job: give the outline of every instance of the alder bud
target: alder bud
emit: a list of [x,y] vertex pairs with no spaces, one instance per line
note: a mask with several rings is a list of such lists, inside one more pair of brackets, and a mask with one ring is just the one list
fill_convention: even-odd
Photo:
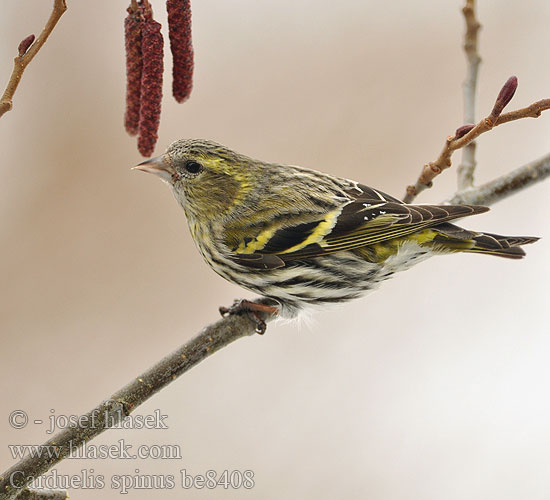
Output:
[[18,54],[19,56],[23,56],[31,46],[35,39],[35,35],[31,34],[25,38],[21,41],[18,47]]
[[500,116],[503,110],[512,99],[518,86],[518,82],[517,77],[513,76],[506,81],[499,93],[492,111],[490,116],[496,117]]
[[472,130],[475,126],[476,125],[468,124],[460,127],[456,130],[454,140],[459,139],[464,136]]

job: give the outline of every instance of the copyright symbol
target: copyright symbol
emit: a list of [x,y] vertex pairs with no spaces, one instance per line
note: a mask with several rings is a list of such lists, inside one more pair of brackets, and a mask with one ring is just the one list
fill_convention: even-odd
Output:
[[9,423],[12,428],[19,429],[23,428],[27,425],[28,421],[28,416],[26,412],[22,410],[13,410],[9,415],[8,419]]

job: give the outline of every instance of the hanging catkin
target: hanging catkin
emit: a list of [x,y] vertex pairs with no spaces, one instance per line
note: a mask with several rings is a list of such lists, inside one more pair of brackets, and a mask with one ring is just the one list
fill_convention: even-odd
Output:
[[136,135],[138,131],[140,108],[142,69],[142,53],[141,49],[142,39],[143,15],[142,8],[134,12],[130,6],[124,23],[125,31],[126,67],[127,84],[126,91],[126,110],[124,120],[125,128],[130,135]]
[[146,17],[142,32],[142,57],[143,63],[141,83],[140,114],[139,125],[138,150],[144,156],[152,156],[158,137],[158,129],[160,121],[162,93],[163,69],[163,37],[161,31],[161,25],[150,17]]
[[172,89],[174,98],[179,102],[185,101],[191,94],[194,63],[193,58],[193,50],[191,34],[191,17],[190,0],[167,0],[166,7],[167,5],[170,46],[173,60],[173,76]]

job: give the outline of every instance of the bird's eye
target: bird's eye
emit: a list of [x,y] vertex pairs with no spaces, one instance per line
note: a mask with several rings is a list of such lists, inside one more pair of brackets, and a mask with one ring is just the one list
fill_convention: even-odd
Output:
[[196,174],[200,172],[202,169],[202,165],[199,163],[193,160],[189,160],[187,161],[186,161],[184,166],[186,171],[192,174]]

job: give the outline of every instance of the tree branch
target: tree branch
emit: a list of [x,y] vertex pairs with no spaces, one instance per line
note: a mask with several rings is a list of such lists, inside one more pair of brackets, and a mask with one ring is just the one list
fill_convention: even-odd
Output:
[[[70,450],[78,447],[114,426],[141,404],[181,375],[220,349],[240,338],[253,335],[257,324],[248,314],[228,316],[205,328],[195,337],[160,361],[147,371],[133,380],[106,400],[79,419],[80,426],[65,429],[57,434],[43,445],[46,449],[55,449],[56,453],[43,453],[41,457],[32,457],[28,456],[13,466],[0,476],[0,500],[11,500],[15,498],[31,498],[21,496],[26,490],[26,486],[35,478],[43,474],[69,455]],[[271,320],[271,316],[257,312],[264,321]]]
[[[462,10],[465,20],[466,26],[466,30],[463,48],[465,52],[467,60],[467,76],[463,86],[464,110],[464,123],[475,123],[476,119],[475,104],[479,67],[481,60],[478,51],[478,32],[481,26],[476,17],[475,10],[475,0],[466,0],[466,4]],[[473,176],[476,164],[475,159],[476,142],[472,141],[462,149],[462,160],[457,170],[458,180],[458,189],[462,190],[473,185]]]
[[451,166],[451,157],[454,151],[462,148],[470,143],[480,135],[499,125],[523,118],[538,117],[545,110],[550,109],[550,99],[544,99],[536,102],[527,107],[504,114],[501,114],[504,108],[511,100],[517,87],[517,77],[510,77],[501,89],[490,114],[476,125],[465,125],[457,129],[454,135],[447,138],[443,149],[440,155],[436,160],[425,165],[415,185],[408,186],[403,201],[410,204],[419,193],[432,186],[433,180],[444,170]]
[[452,204],[490,205],[522,190],[550,176],[550,153],[537,160],[533,161],[489,182],[477,187],[472,187],[459,191],[445,203]]
[[18,500],[65,500],[69,498],[66,490],[51,490],[47,489],[37,490],[25,489],[17,496]]
[[13,97],[25,70],[28,65],[44,44],[59,20],[67,8],[66,4],[66,0],[54,0],[52,12],[46,24],[39,37],[34,41],[34,35],[25,38],[19,46],[19,53],[14,59],[14,67],[10,79],[4,92],[0,100],[0,117],[13,108]]

